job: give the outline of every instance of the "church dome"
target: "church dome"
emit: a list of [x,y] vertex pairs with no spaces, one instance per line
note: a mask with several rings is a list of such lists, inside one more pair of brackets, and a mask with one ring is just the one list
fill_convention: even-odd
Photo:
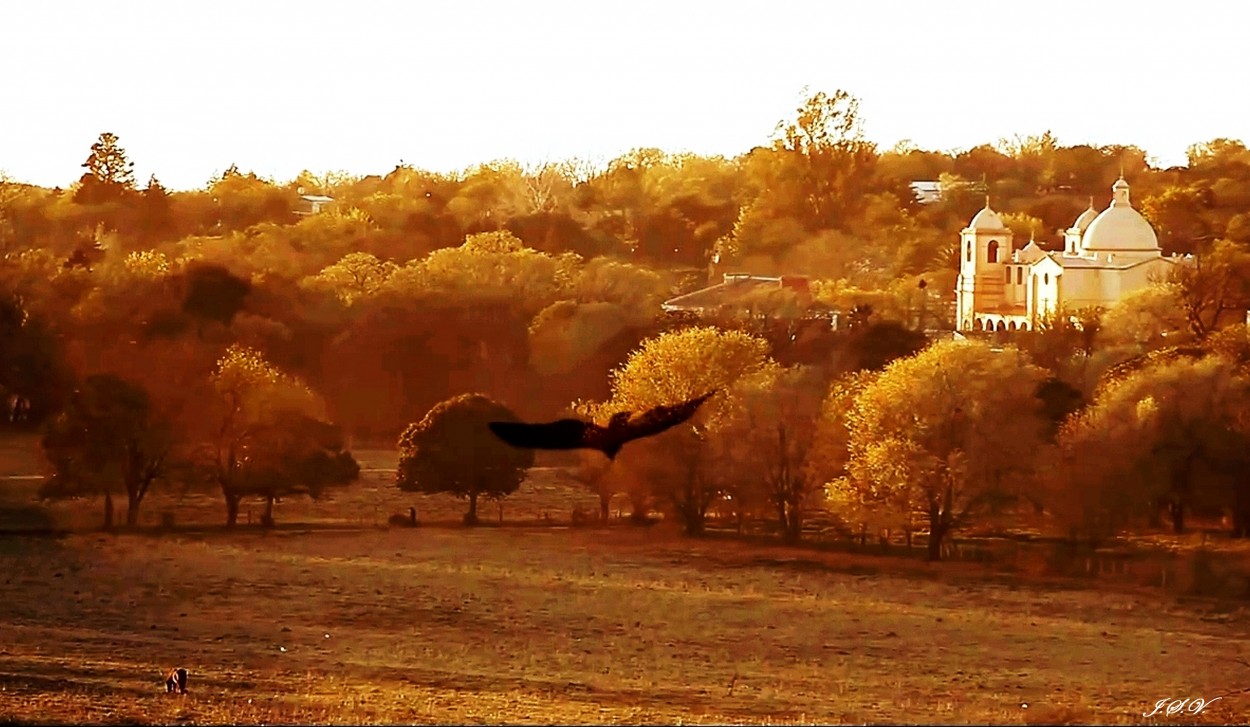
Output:
[[997,231],[1006,229],[1000,216],[990,208],[987,201],[986,206],[975,215],[969,224],[969,229],[989,230],[993,230]]
[[1073,223],[1072,228],[1084,232],[1097,217],[1099,213],[1094,209],[1091,197],[1090,206],[1079,215]]
[[1082,248],[1089,252],[1104,251],[1132,251],[1151,252],[1160,250],[1156,233],[1143,216],[1132,208],[1129,198],[1129,184],[1121,177],[1113,186],[1113,200],[1110,207],[1097,216],[1089,225],[1082,238]]

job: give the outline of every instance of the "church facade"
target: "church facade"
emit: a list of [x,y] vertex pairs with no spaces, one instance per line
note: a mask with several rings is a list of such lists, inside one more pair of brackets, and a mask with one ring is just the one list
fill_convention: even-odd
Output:
[[956,286],[956,326],[959,331],[1031,330],[1064,311],[1069,314],[1086,307],[1111,307],[1128,293],[1165,278],[1181,258],[1163,256],[1155,231],[1144,217],[1131,206],[1128,183],[1121,177],[1112,187],[1112,202],[1102,213],[1095,210],[1092,203],[1064,233],[1063,251],[1044,251],[1033,240],[1016,250],[1012,233],[987,203],[960,234],[960,270]]

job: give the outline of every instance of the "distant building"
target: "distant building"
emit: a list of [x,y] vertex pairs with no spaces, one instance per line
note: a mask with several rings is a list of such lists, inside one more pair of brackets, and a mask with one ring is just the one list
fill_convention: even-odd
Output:
[[919,204],[931,204],[942,200],[942,187],[940,181],[913,181],[909,184]]
[[725,273],[722,282],[667,300],[661,306],[666,313],[683,313],[701,318],[723,317],[734,318],[755,316],[762,314],[760,309],[769,291],[794,291],[797,307],[792,317],[808,319],[826,319],[836,325],[837,313],[825,303],[812,298],[807,276],[788,275],[776,276],[759,276],[746,273]]
[[1148,221],[1130,205],[1129,185],[1122,177],[1113,185],[1111,206],[1099,213],[1090,205],[1064,233],[1063,251],[1045,251],[1032,240],[1018,250],[1013,245],[1013,235],[989,204],[975,215],[968,227],[961,232],[960,269],[956,287],[956,327],[961,331],[1031,329],[1061,310],[1071,312],[1088,307],[1111,307],[1127,294],[1166,276],[1184,258],[1163,256],[1156,235]]
[[316,214],[326,209],[335,202],[334,198],[320,195],[303,194],[301,189],[295,213],[299,215],[307,215]]

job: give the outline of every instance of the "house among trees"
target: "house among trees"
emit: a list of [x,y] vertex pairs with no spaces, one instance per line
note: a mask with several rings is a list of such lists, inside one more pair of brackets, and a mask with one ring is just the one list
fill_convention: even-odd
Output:
[[966,331],[1030,330],[1062,311],[1071,312],[1090,307],[1111,307],[1128,293],[1167,277],[1175,265],[1189,258],[1163,256],[1156,234],[1148,221],[1130,203],[1129,185],[1122,177],[1113,185],[1111,206],[1099,213],[1092,203],[1064,233],[1063,251],[1045,251],[1032,239],[1020,249],[1014,249],[1013,234],[987,202],[961,233],[960,270],[956,286],[957,330]]
[[299,200],[295,213],[302,216],[316,214],[326,209],[335,202],[334,198],[321,195],[304,194],[302,188],[299,191]]
[[942,200],[942,186],[940,181],[932,180],[920,180],[912,181],[909,185],[916,199],[917,203],[924,205],[936,203]]
[[798,275],[760,276],[747,273],[725,273],[722,282],[665,301],[661,307],[666,313],[692,315],[698,318],[730,318],[773,317],[791,319],[822,319],[830,321],[831,326],[836,327],[837,314],[830,306],[813,298],[808,277]]

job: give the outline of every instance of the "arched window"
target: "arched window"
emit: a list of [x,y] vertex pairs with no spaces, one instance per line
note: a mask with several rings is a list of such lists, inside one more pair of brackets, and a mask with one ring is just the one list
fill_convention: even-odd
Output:
[[1049,275],[1050,274],[1046,273],[1043,276],[1043,284],[1048,286],[1049,282]]
[[1017,268],[1017,274],[1016,281],[1017,285],[1023,284],[1023,266]]
[[966,261],[971,262],[972,258],[972,246],[971,242],[966,242]]
[[1005,282],[1010,285],[1012,281],[1012,271],[1009,266],[1006,270],[1006,277]]
[[988,244],[987,253],[987,262],[992,263],[998,262],[998,255],[999,243],[996,241],[992,241]]

